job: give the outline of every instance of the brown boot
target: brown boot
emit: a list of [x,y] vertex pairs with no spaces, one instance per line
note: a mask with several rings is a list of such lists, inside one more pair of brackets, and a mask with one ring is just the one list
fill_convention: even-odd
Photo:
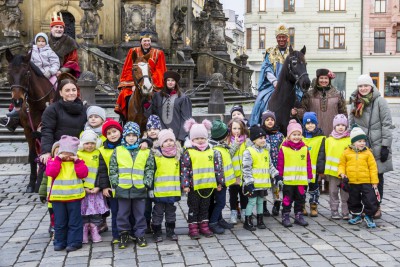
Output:
[[382,216],[382,214],[380,206],[379,205],[378,209],[373,217],[373,219],[380,219]]
[[313,217],[318,217],[318,208],[317,210],[318,204],[314,203],[311,203],[310,206],[310,216]]

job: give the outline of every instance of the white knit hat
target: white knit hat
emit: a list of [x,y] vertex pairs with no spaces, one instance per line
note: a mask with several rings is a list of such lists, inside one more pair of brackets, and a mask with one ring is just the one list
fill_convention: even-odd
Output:
[[364,131],[359,127],[355,127],[351,130],[350,134],[351,142],[352,144],[356,142],[357,141],[364,139],[365,139],[366,141],[367,137]]
[[95,143],[96,145],[96,149],[100,147],[102,142],[98,135],[92,130],[87,130],[83,131],[80,137],[80,143],[78,148],[81,152],[83,149],[83,145],[86,143]]
[[362,74],[362,75],[358,77],[357,84],[357,86],[364,85],[369,85],[373,87],[375,86],[371,77],[367,74]]
[[91,106],[89,107],[88,107],[86,112],[87,114],[87,118],[88,120],[91,115],[97,115],[103,119],[103,122],[105,122],[106,118],[106,113],[104,109],[98,106]]

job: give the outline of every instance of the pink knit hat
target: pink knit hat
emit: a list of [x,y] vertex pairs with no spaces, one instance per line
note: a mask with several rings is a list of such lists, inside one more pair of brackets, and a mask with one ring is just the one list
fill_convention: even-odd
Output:
[[334,129],[337,125],[342,124],[346,126],[347,128],[348,124],[348,121],[345,115],[343,114],[338,114],[334,117],[333,122],[333,127]]
[[198,123],[192,118],[185,121],[184,126],[185,131],[189,133],[189,137],[191,141],[196,138],[203,138],[208,139],[209,134],[207,133],[211,130],[212,125],[210,121],[206,119],[201,122],[203,123]]
[[301,133],[302,133],[302,127],[299,123],[298,124],[296,120],[292,119],[291,121],[290,119],[287,129],[287,137],[289,137],[293,132],[298,131]]
[[175,142],[176,142],[176,138],[174,134],[172,129],[164,129],[160,131],[158,135],[158,141],[161,147],[164,142],[169,139],[171,139]]
[[69,152],[74,154],[75,155],[77,154],[78,148],[78,147],[80,143],[79,139],[76,137],[66,135],[62,135],[59,141],[59,149],[58,154],[62,153],[63,152]]

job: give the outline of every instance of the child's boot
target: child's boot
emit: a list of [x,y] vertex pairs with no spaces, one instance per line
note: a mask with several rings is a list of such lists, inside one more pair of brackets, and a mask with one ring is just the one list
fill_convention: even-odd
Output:
[[213,233],[210,229],[209,226],[209,222],[207,221],[202,221],[199,225],[199,227],[200,231],[199,229],[200,234],[204,235],[206,237],[213,237]]
[[376,224],[373,219],[372,216],[365,215],[364,219],[367,224],[367,227],[370,228],[376,228]]
[[295,218],[295,222],[294,220],[295,224],[297,224],[303,226],[307,226],[308,224],[309,223],[305,221],[303,215],[303,213],[302,212],[298,212],[297,214],[296,212]]
[[225,230],[225,229],[221,227],[218,223],[219,222],[214,222],[216,223],[210,223],[209,225],[209,229],[215,234],[224,234]]
[[93,243],[97,243],[102,241],[102,239],[99,233],[98,228],[95,224],[91,223],[89,225],[90,232],[92,239]]
[[292,223],[290,221],[289,212],[284,212],[286,213],[282,213],[282,225],[287,228],[290,227],[292,227]]
[[349,224],[354,225],[362,223],[362,218],[360,214],[356,215],[351,216],[354,218],[348,220],[348,222]]
[[314,203],[310,203],[310,216],[313,217],[317,217],[318,215],[318,204]]
[[268,217],[272,216],[271,215],[268,209],[267,208],[267,202],[265,199],[263,202],[263,216]]
[[238,214],[237,210],[231,210],[230,222],[233,224],[237,224],[237,218]]
[[251,231],[255,231],[256,229],[256,228],[253,224],[251,218],[251,216],[244,216],[245,219],[243,227],[244,227],[244,229]]
[[374,213],[373,219],[380,219],[382,216],[381,208],[379,204],[378,209],[375,214]]
[[128,246],[129,236],[129,231],[122,231],[120,234],[120,241],[118,245],[119,247],[119,249],[124,249]]
[[166,237],[171,240],[174,241],[178,241],[178,237],[174,231],[175,227],[175,222],[167,222],[165,223],[166,231]]
[[86,222],[83,227],[83,237],[82,242],[83,244],[87,244],[88,242],[89,226],[88,222],[87,224]]
[[257,214],[257,228],[262,229],[266,229],[266,226],[263,221],[263,214]]
[[191,239],[200,239],[199,231],[198,228],[198,224],[196,223],[189,223],[188,225],[189,231],[189,235]]
[[161,242],[163,241],[162,234],[162,232],[161,225],[156,225],[152,224],[151,227],[151,228],[153,231],[153,236],[154,240],[156,243]]
[[243,224],[245,221],[245,209],[242,209],[240,212],[240,217]]
[[278,216],[279,214],[281,203],[280,201],[276,201],[275,200],[274,205],[272,209],[272,215],[274,216]]

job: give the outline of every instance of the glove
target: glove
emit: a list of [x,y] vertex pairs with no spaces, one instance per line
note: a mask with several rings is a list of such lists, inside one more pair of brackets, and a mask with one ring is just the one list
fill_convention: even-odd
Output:
[[386,162],[389,156],[389,150],[387,146],[383,146],[381,147],[381,151],[380,158],[381,162]]
[[337,186],[345,192],[349,192],[349,180],[346,176],[345,178],[343,178],[341,182],[341,183]]
[[247,195],[248,197],[252,197],[252,196],[254,193],[254,184],[250,183],[252,184],[248,184],[244,186],[244,195]]
[[279,175],[276,175],[274,178],[274,182],[275,186],[278,186],[279,184],[280,181],[282,184],[283,178],[283,177]]
[[40,196],[39,198],[41,202],[41,203],[45,204],[47,200],[45,196]]

